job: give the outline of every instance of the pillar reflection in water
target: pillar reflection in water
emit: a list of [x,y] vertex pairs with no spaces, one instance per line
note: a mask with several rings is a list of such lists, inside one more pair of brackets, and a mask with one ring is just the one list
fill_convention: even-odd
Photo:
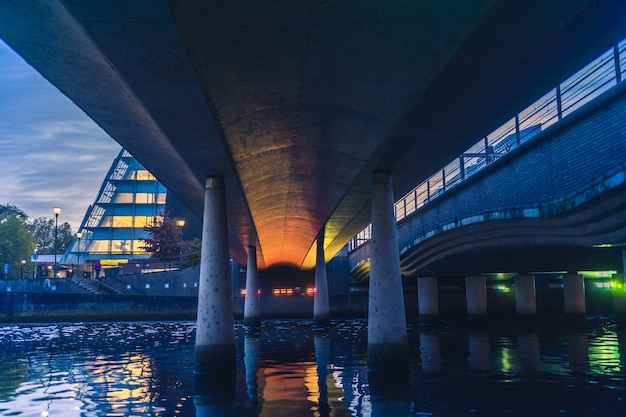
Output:
[[196,411],[195,417],[234,417],[238,414],[235,411],[235,379],[230,372],[226,372],[222,378],[214,374],[197,374],[195,382],[195,393],[193,400]]
[[468,360],[469,366],[471,370],[488,370],[490,362],[490,354],[489,337],[487,333],[470,332],[468,339],[468,343],[470,354]]
[[440,372],[441,370],[442,360],[440,352],[440,338],[439,334],[426,334],[422,333],[419,338],[420,340],[420,355],[422,372],[428,373],[429,372]]
[[318,406],[319,415],[322,417],[329,416],[330,411],[330,407],[328,403],[328,387],[327,380],[329,372],[329,366],[330,344],[329,335],[325,331],[319,330],[314,332],[314,345],[316,361],[316,365],[318,380],[319,395]]
[[[410,390],[411,388],[409,378],[404,374],[397,374],[397,377],[387,374],[373,373],[369,372],[368,376],[371,410],[370,417],[379,417],[404,416],[413,414],[410,399]],[[409,368],[408,363],[404,363],[408,371]]]
[[589,359],[588,342],[589,342],[587,333],[582,331],[572,331],[567,333],[567,348],[569,363],[572,371],[577,372],[587,372],[589,369]]
[[258,378],[260,341],[260,330],[251,328],[245,330],[244,337],[244,358],[245,370],[246,390],[250,405],[256,405],[258,401]]
[[539,370],[539,342],[537,332],[526,333],[528,332],[520,332],[518,336],[518,352],[521,371],[535,371]]

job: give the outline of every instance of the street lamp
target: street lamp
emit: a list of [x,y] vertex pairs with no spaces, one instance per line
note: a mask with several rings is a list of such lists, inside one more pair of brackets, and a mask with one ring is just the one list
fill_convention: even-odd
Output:
[[[80,265],[80,242],[83,235],[83,233],[81,232],[77,232],[76,235],[77,240],[78,238],[77,258],[77,264]],[[76,268],[79,269],[81,268]]]
[[52,277],[56,278],[57,276],[58,271],[57,262],[57,252],[58,230],[58,217],[61,212],[61,208],[59,207],[53,207],[53,212],[55,216],[55,231],[54,252],[54,276]]
[[176,226],[180,227],[179,236],[179,269],[182,270],[183,263],[182,256],[182,244],[183,226],[184,228],[186,222],[185,219],[180,219],[176,220]]
[[20,278],[23,279],[23,268],[26,263],[26,260],[22,259],[21,262],[20,274]]

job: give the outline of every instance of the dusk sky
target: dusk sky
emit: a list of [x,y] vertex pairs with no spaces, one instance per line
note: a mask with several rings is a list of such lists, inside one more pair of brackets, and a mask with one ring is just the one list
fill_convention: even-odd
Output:
[[121,147],[76,106],[0,40],[0,204],[9,204],[19,207],[29,216],[29,222],[43,216],[53,218],[52,208],[58,206],[62,208],[58,223],[69,222],[75,234],[89,206],[93,203],[106,174]]

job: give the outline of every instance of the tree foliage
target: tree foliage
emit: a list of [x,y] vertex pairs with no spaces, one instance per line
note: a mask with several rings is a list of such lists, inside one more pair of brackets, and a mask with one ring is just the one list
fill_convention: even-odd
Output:
[[141,238],[144,243],[142,249],[150,253],[152,259],[173,259],[179,256],[181,235],[182,231],[180,227],[176,226],[175,220],[171,219],[167,213],[154,224],[144,228],[148,233],[148,238]]
[[26,224],[28,219],[28,215],[23,211],[17,207],[9,204],[0,205],[0,218],[4,218],[8,216],[14,216],[24,224]]
[[32,235],[26,222],[27,217],[24,212],[13,206],[4,205],[0,207],[0,261],[2,264],[9,263],[9,277],[18,277],[21,266],[21,260],[29,260],[34,251],[35,243]]
[[195,238],[188,241],[184,241],[182,250],[183,252],[183,267],[189,267],[201,264],[200,263],[201,257],[201,242],[199,238]]
[[[36,242],[36,248],[39,254],[54,254],[55,244],[55,229],[56,221],[57,220],[45,217],[39,217],[33,221],[31,226],[33,235]],[[66,222],[58,226],[57,243],[57,254],[61,254],[65,252],[73,238],[70,224]]]

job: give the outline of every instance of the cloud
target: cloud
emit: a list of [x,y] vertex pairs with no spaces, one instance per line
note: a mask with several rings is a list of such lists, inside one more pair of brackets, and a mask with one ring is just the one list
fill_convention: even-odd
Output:
[[53,217],[52,207],[59,206],[63,209],[58,221],[71,223],[73,232],[77,230],[89,205],[93,203],[101,185],[113,161],[119,152],[120,146],[78,108],[17,55],[10,48],[0,41],[0,167],[0,204],[12,204],[24,210],[32,220],[38,217]]

